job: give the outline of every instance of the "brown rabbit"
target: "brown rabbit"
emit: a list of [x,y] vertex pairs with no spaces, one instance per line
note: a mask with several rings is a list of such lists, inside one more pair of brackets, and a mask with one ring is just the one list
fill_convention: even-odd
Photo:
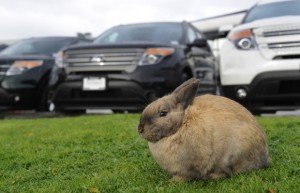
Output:
[[160,166],[173,176],[172,181],[183,181],[195,179],[214,179],[229,176],[233,173],[241,172],[268,166],[269,162],[268,148],[265,135],[259,124],[249,111],[237,103],[224,97],[211,95],[206,95],[195,97],[197,89],[199,84],[199,80],[192,78],[181,85],[172,93],[157,100],[148,105],[142,113],[138,127],[139,134],[148,141],[150,150],[154,158]]

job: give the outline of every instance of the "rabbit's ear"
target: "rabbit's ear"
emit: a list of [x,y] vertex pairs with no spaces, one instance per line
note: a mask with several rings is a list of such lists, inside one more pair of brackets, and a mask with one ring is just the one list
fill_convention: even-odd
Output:
[[199,83],[199,80],[195,78],[191,78],[182,84],[173,91],[172,95],[175,96],[177,103],[181,104],[184,110],[187,106],[191,104],[196,95]]

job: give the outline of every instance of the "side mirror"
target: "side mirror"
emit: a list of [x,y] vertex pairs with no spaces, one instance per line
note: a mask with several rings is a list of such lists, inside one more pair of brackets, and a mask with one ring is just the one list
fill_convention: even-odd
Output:
[[189,44],[190,46],[201,47],[207,47],[208,45],[207,40],[205,39],[196,39],[192,42],[194,43]]

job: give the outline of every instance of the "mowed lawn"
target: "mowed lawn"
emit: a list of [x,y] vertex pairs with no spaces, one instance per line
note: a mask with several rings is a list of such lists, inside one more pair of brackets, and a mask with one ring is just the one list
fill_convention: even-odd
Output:
[[140,114],[115,114],[113,115],[87,115],[75,117],[28,119],[20,119],[0,120],[0,192],[8,192],[12,193],[19,192],[47,192],[51,193],[62,192],[101,192],[106,193],[127,192],[131,193],[150,192],[208,192],[225,193],[236,192],[243,193],[247,192],[292,193],[300,192],[300,117],[293,117],[259,117],[258,119],[268,136],[272,164],[270,168],[234,175],[230,178],[213,181],[195,181],[183,183],[173,183],[169,181],[170,176],[158,166],[152,158],[146,142],[138,136],[136,129]]

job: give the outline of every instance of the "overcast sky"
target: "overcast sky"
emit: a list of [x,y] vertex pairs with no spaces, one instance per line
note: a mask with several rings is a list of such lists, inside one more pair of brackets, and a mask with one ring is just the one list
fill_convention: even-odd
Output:
[[90,32],[93,36],[97,36],[105,30],[115,25],[132,23],[158,21],[183,21],[181,20],[191,21],[233,12],[244,10],[248,8],[259,0],[166,0],[82,0],[0,0],[0,40],[7,40],[41,36],[64,35],[74,35],[78,32]]

